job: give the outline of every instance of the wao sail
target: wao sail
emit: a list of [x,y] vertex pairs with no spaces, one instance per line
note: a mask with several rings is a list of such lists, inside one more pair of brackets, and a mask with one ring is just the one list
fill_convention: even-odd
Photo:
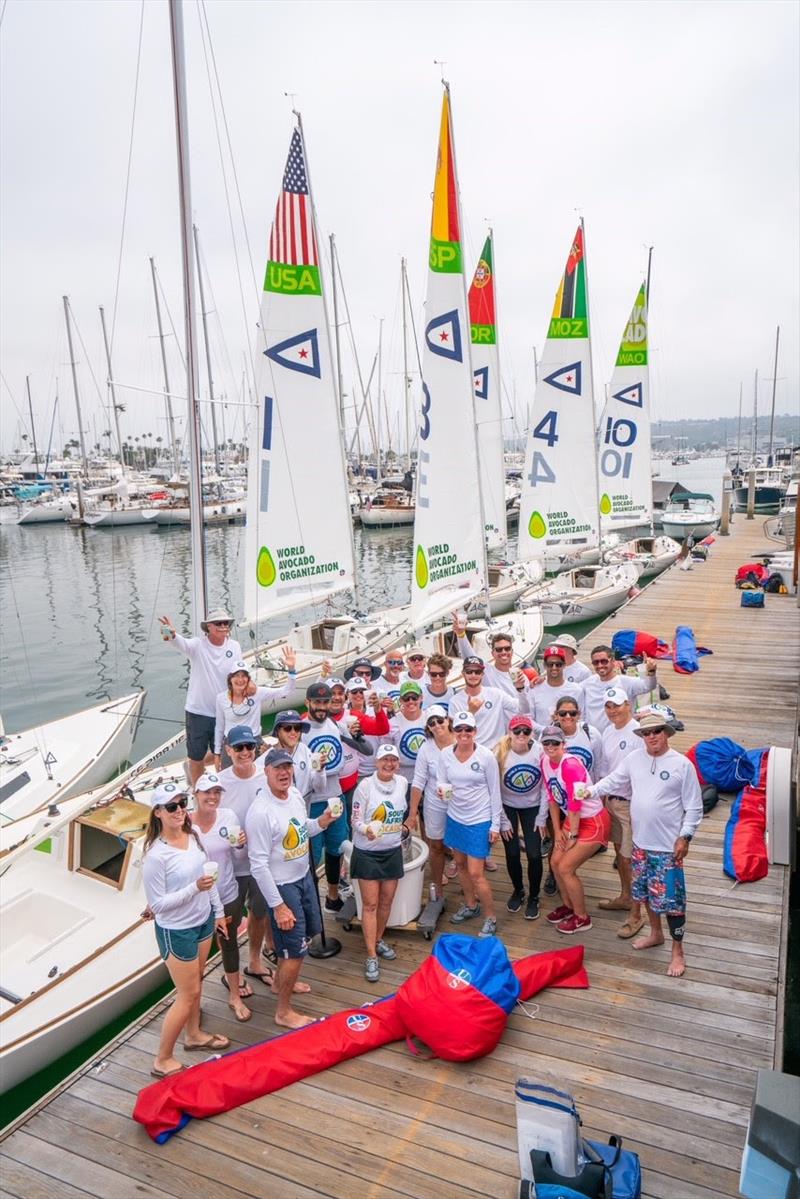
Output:
[[648,305],[645,282],[639,290],[622,338],[599,429],[599,467],[601,528],[604,533],[614,529],[650,524],[652,519],[651,439],[650,422],[648,349]]
[[483,501],[486,545],[489,550],[502,549],[507,542],[501,392],[496,316],[493,234],[490,229],[474,274],[468,297],[471,334],[476,423],[480,469],[480,483]]
[[272,229],[262,302],[257,374],[258,407],[252,430],[249,460],[244,609],[247,621],[259,621],[329,597],[354,585],[354,561],[351,521],[338,416],[338,410],[318,252],[318,243],[302,129],[299,122],[293,133]]
[[519,557],[523,560],[542,558],[554,552],[598,544],[597,484],[593,394],[584,231],[582,224],[576,233],[556,296],[535,392],[531,430],[528,437],[520,506]]
[[412,627],[419,629],[478,594],[486,585],[485,550],[474,417],[473,378],[460,231],[461,227],[451,117],[449,88],[445,85],[434,188],[422,366],[423,392],[419,441],[411,598]]

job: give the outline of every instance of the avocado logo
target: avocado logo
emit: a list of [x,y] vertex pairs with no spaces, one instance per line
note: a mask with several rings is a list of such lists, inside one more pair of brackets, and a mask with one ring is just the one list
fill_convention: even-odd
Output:
[[372,812],[372,820],[383,822],[385,822],[387,818],[386,805],[382,803]]
[[271,553],[267,547],[261,547],[257,561],[256,573],[258,583],[263,587],[269,587],[273,585],[277,576],[276,568]]
[[292,850],[298,848],[301,842],[301,827],[296,818],[292,817],[289,822],[287,831],[282,841],[283,848],[287,850]]
[[545,520],[538,511],[534,511],[531,516],[529,521],[528,528],[529,535],[535,539],[540,539],[546,535],[547,531],[547,526]]
[[417,586],[420,590],[424,590],[427,586],[429,579],[429,572],[428,565],[424,551],[421,545],[417,547],[415,561],[415,578]]
[[609,515],[613,510],[613,505],[607,493],[602,495],[600,503],[600,511],[602,515]]

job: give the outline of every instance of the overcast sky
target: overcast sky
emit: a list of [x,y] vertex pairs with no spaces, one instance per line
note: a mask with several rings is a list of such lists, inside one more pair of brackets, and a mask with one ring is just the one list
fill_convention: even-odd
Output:
[[[555,290],[580,213],[585,217],[596,380],[606,381],[646,263],[646,246],[654,245],[651,314],[652,375],[656,418],[736,414],[741,380],[751,410],[754,369],[761,371],[760,411],[769,409],[775,325],[782,325],[777,411],[798,410],[798,145],[798,5],[793,2],[589,3],[241,2],[205,0],[245,217],[244,238],[230,162],[222,173],[201,36],[201,9],[187,0],[185,6],[193,202],[212,288],[215,387],[228,399],[227,435],[240,431],[242,376],[257,317],[256,279],[263,280],[268,234],[292,129],[290,91],[302,113],[322,238],[335,232],[360,358],[368,373],[384,317],[384,381],[392,410],[400,387],[399,268],[405,255],[418,321],[421,317],[441,90],[437,58],[451,83],[467,262],[472,270],[490,219],[495,229],[501,348],[506,384],[522,415],[532,394],[533,346],[542,346]],[[57,443],[77,434],[61,296],[68,293],[83,342],[75,347],[89,443],[108,426],[89,366],[105,396],[98,304],[113,318],[142,5],[138,1],[4,0],[1,52],[2,449],[17,446],[29,373],[40,448],[46,441],[58,379]],[[183,329],[167,4],[146,0],[127,213],[114,326],[114,370],[120,382],[148,390],[162,387],[148,257],[154,255],[176,328]],[[124,391],[123,436],[165,435],[162,400],[142,392]],[[228,182],[244,293],[239,288],[225,192]],[[172,389],[186,390],[174,342],[169,343]],[[350,357],[345,362],[346,390],[355,390]]]

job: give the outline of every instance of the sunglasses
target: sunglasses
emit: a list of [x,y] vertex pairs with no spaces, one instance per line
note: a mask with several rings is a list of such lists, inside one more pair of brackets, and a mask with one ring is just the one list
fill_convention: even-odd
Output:
[[476,675],[480,676],[484,673],[483,669],[479,668],[467,668],[462,672],[466,675]]
[[354,674],[358,677],[372,680],[372,671],[365,668],[354,671]]
[[609,664],[611,660],[607,657],[603,657],[605,658],[592,659],[592,665],[602,665]]
[[180,809],[186,809],[189,802],[188,797],[184,796],[178,800],[161,805],[166,812],[173,814]]
[[241,744],[237,746],[230,746],[230,749],[234,752],[255,752],[257,747],[255,743],[247,743],[245,744]]
[[493,646],[493,652],[500,653],[512,653],[512,646]]
[[302,726],[298,724],[287,724],[283,723],[278,726],[279,729],[282,729],[288,732],[293,732],[302,733]]
[[519,727],[511,730],[512,735],[519,735],[530,736],[532,733],[532,728],[528,727]]
[[402,666],[404,663],[404,659],[395,659],[387,658],[387,664],[390,666]]
[[644,738],[654,736],[658,736],[666,732],[666,728],[660,728],[658,729],[652,729],[646,730],[641,734]]
[[214,621],[209,623],[214,627],[223,628],[230,628],[232,623],[233,622],[227,621]]
[[427,725],[442,725],[446,723],[446,718],[437,716],[438,717],[432,717],[427,721]]
[[556,715],[559,717],[577,717],[579,713],[575,710],[557,710]]
[[455,733],[461,732],[474,733],[476,730],[470,726],[457,725],[453,728]]
[[415,661],[413,662],[425,661],[425,655],[410,655],[407,660],[410,662]]
[[443,671],[431,671],[429,670],[428,674],[430,679],[437,678],[445,678],[447,674]]
[[421,701],[422,697],[416,694],[407,694],[399,698],[401,703],[405,702],[414,701]]
[[552,747],[559,746],[564,743],[560,741],[548,740],[544,740],[541,744],[545,747]]

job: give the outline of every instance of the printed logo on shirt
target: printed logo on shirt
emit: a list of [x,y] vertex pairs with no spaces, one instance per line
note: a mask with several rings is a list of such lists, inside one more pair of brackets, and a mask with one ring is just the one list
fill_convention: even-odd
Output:
[[565,813],[567,812],[567,795],[563,786],[559,780],[555,778],[546,778],[545,782],[551,800]]
[[381,822],[383,824],[385,833],[396,833],[401,832],[402,828],[403,815],[405,814],[405,809],[397,809],[388,799],[378,805],[371,815],[372,820]]
[[329,734],[322,734],[312,738],[308,744],[309,749],[313,753],[325,751],[327,755],[325,766],[326,771],[335,771],[342,761],[343,754],[341,741]]
[[346,1023],[347,1027],[351,1032],[358,1033],[364,1033],[370,1028],[371,1020],[367,1014],[355,1013],[347,1017]]
[[538,785],[542,777],[541,770],[536,766],[529,764],[515,764],[504,773],[503,783],[508,790],[518,794],[525,794],[534,790]]
[[583,746],[577,745],[566,745],[565,750],[566,754],[579,759],[584,765],[589,772],[593,763],[593,756],[590,750]]
[[473,762],[471,765],[471,770],[476,772],[480,771],[480,764],[477,762]]
[[282,844],[284,851],[284,861],[290,861],[308,854],[308,834],[305,822],[301,822],[295,817],[291,817],[285,834],[282,840]]
[[493,701],[489,700],[487,700],[486,702],[485,700],[483,707],[488,711],[492,709],[493,705]]
[[305,771],[307,768],[307,764],[305,760],[301,760],[297,762],[296,761],[295,766],[301,770]]
[[424,728],[416,726],[405,730],[400,739],[399,746],[400,751],[403,756],[413,761],[416,760],[419,750],[425,741],[425,733]]
[[400,692],[399,686],[395,689],[391,689],[385,693],[394,701],[399,700]]
[[660,771],[660,776],[661,780],[665,781],[670,778],[670,772],[666,770]]
[[225,654],[226,658],[232,658],[233,656],[233,651],[229,649],[230,650],[227,650]]
[[622,739],[619,743],[619,748],[620,750],[624,750],[626,748],[627,744],[627,739]]

